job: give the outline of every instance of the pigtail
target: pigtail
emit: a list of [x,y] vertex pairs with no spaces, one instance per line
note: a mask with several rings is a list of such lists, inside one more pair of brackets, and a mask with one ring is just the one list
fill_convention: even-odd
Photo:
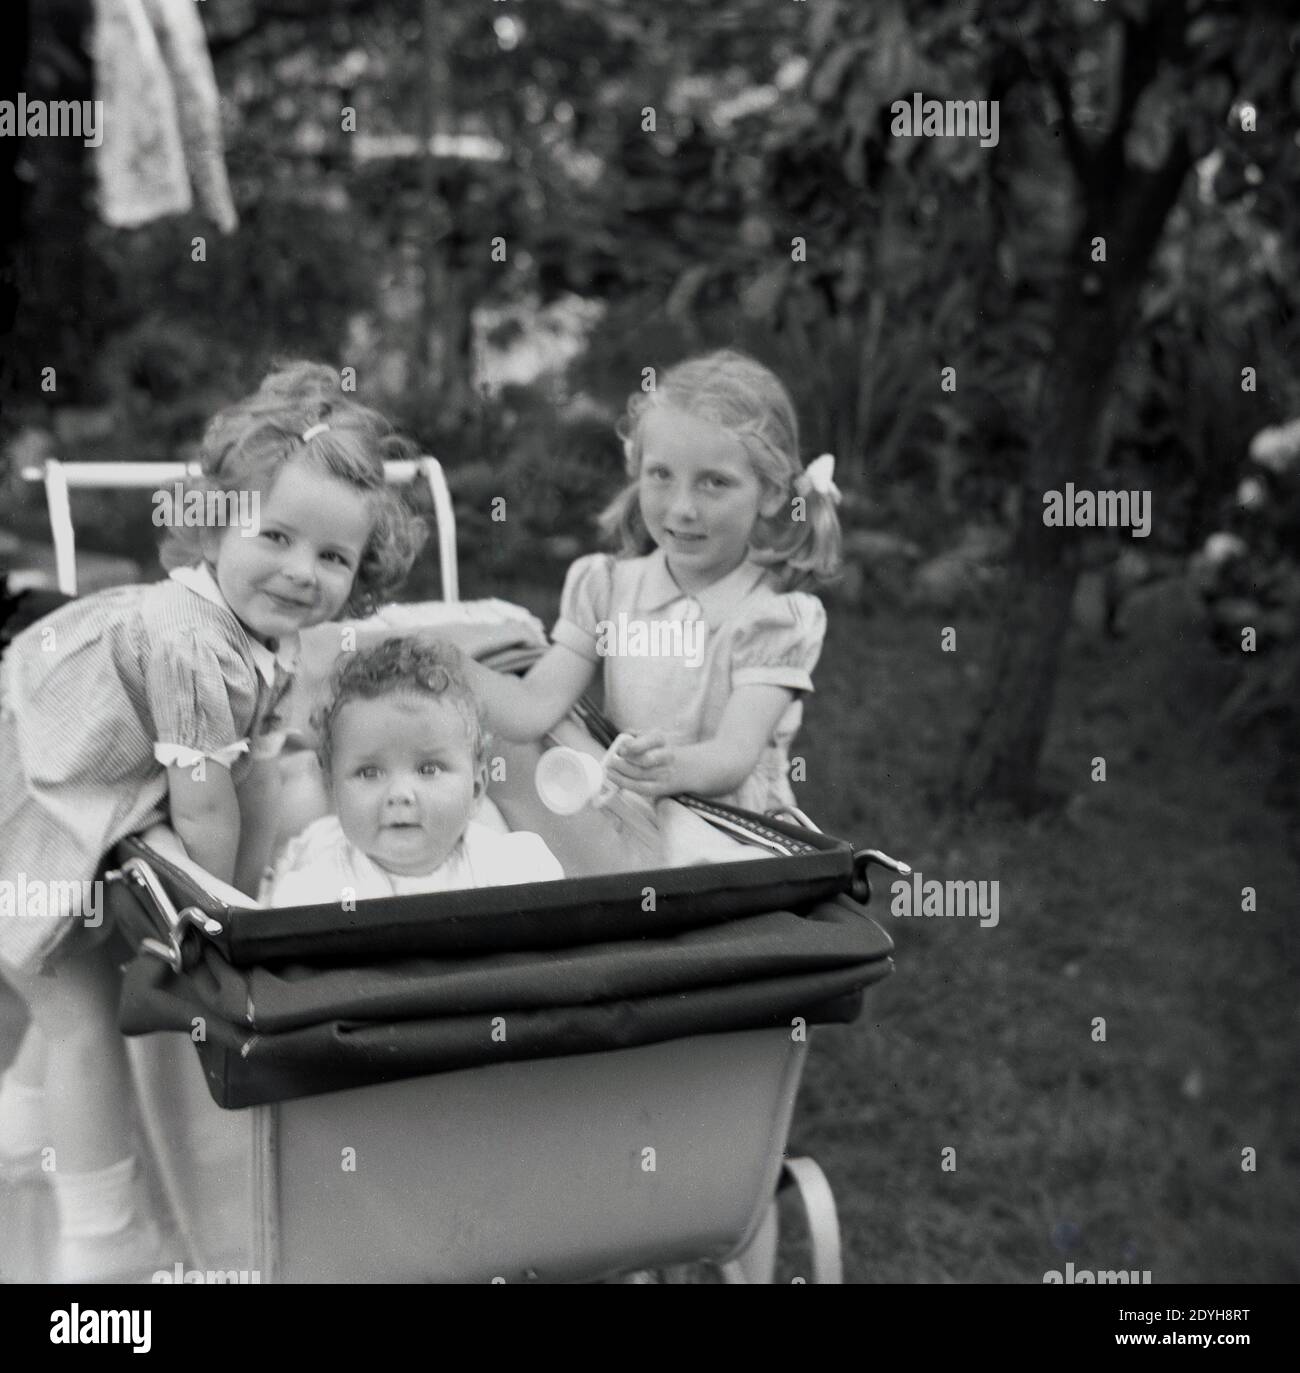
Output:
[[769,519],[760,520],[750,552],[752,560],[770,569],[781,591],[812,589],[836,580],[842,568],[842,538],[835,500],[829,493],[809,489],[803,492],[792,492],[785,509]]
[[[782,591],[811,589],[834,582],[840,574],[842,566],[842,538],[835,500],[827,493],[811,490],[791,498],[791,512],[776,519],[786,521],[789,532],[767,547],[755,546],[750,553],[754,561],[772,568]],[[802,520],[793,519],[795,498],[801,500]]]
[[640,431],[642,415],[655,399],[654,393],[634,392],[629,396],[625,412],[616,423],[615,431],[622,443],[628,483],[594,519],[604,540],[616,548],[620,557],[641,556],[653,550],[654,544],[643,519],[638,496],[638,485],[640,466]]

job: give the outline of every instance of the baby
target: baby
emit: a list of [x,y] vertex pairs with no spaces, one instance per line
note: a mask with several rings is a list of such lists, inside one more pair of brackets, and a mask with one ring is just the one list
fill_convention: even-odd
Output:
[[562,879],[563,869],[538,834],[526,832],[500,834],[471,819],[486,787],[485,750],[479,708],[464,673],[462,654],[450,644],[395,636],[347,657],[335,674],[333,699],[314,721],[320,728],[319,755],[336,813],[313,822],[289,844],[270,882],[269,904],[290,906]]

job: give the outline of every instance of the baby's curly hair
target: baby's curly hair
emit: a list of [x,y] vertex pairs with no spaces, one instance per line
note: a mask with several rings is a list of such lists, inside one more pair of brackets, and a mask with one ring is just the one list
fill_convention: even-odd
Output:
[[[342,618],[363,618],[373,612],[403,582],[427,535],[426,526],[385,483],[384,460],[417,456],[414,445],[397,435],[385,417],[341,393],[338,372],[322,364],[300,361],[280,365],[263,380],[256,393],[221,410],[207,425],[200,451],[201,475],[193,489],[228,492],[252,488],[267,490],[289,461],[308,460],[321,472],[363,493],[372,512],[372,526]],[[167,569],[193,564],[201,559],[199,528],[174,527],[159,553]],[[302,435],[321,425],[326,426],[306,441]]]
[[354,700],[372,700],[394,695],[423,696],[446,700],[457,712],[465,726],[467,739],[476,770],[485,767],[486,745],[480,707],[464,669],[464,654],[455,646],[442,640],[423,637],[393,636],[376,645],[347,655],[333,673],[331,701],[313,714],[312,724],[318,735],[318,755],[323,772],[329,776],[332,759],[332,734],[340,710]]

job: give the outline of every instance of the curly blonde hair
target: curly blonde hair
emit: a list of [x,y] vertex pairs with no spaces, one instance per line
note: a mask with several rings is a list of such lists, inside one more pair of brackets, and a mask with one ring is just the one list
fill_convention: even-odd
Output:
[[333,752],[333,730],[340,711],[351,701],[379,699],[395,695],[424,696],[445,700],[457,713],[465,727],[468,746],[477,771],[486,766],[486,744],[480,705],[465,672],[465,656],[454,644],[424,636],[392,636],[378,644],[345,656],[333,672],[331,700],[311,714],[311,723],[318,736],[317,755],[326,777],[330,774]]
[[[191,488],[204,492],[234,492],[251,488],[267,491],[288,462],[304,461],[365,495],[373,519],[349,597],[338,618],[361,618],[373,612],[403,582],[427,535],[426,526],[387,485],[384,474],[385,460],[416,456],[414,445],[397,435],[383,415],[341,394],[338,373],[323,364],[297,361],[280,365],[267,376],[254,394],[223,409],[208,423],[200,448],[200,476]],[[201,561],[201,529],[177,526],[171,529],[159,553],[163,565],[169,569]],[[319,425],[328,426],[305,441],[303,436]]]
[[771,517],[759,517],[749,551],[755,561],[773,568],[782,591],[835,580],[841,565],[841,529],[832,498],[813,490],[804,492],[804,518],[791,518],[790,500],[803,467],[799,454],[799,427],[793,403],[784,385],[771,370],[744,353],[726,348],[684,360],[666,371],[651,392],[633,392],[616,429],[624,444],[629,484],[615,497],[597,519],[602,532],[620,546],[621,556],[641,556],[655,547],[643,519],[638,494],[642,457],[641,433],[644,417],[652,406],[669,406],[698,420],[718,425],[739,440],[765,489],[780,496],[783,509]]

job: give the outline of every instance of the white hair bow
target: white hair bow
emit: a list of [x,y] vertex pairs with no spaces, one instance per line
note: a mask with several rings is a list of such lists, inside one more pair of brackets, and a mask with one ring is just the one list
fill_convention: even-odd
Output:
[[810,490],[830,498],[833,503],[838,505],[841,500],[841,493],[833,478],[835,463],[833,455],[829,453],[823,453],[811,462],[807,467],[796,479],[794,483],[795,490],[801,494],[805,494]]

